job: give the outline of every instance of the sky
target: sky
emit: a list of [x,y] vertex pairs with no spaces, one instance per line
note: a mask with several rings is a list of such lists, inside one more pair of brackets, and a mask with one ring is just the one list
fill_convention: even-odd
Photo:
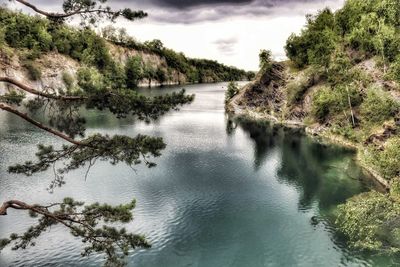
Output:
[[[114,8],[128,8],[144,10],[150,15],[143,20],[131,22],[122,19],[118,20],[115,26],[125,28],[130,35],[143,42],[147,40],[160,39],[166,46],[193,58],[204,58],[216,60],[227,65],[254,71],[258,69],[258,54],[261,49],[271,49],[275,60],[285,60],[284,44],[291,33],[299,33],[305,23],[305,15],[314,13],[326,7],[334,9],[340,8],[345,0],[195,0],[108,0],[108,5]],[[56,10],[62,5],[63,0],[29,0],[34,4],[43,9]],[[15,3],[13,7],[22,8],[22,6]],[[0,0],[0,2],[8,2],[8,0]]]

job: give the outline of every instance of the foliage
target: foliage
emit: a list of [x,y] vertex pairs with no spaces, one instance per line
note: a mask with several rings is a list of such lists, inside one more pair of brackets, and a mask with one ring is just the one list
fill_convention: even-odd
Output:
[[378,169],[385,179],[390,180],[396,177],[400,177],[400,156],[399,158],[400,150],[400,137],[395,137],[389,139],[385,145],[383,151],[374,147],[370,148],[366,156],[368,163],[374,166]]
[[19,106],[25,98],[26,94],[22,92],[14,91],[16,90],[12,90],[2,95],[0,95],[0,102],[11,104]]
[[311,68],[307,70],[306,70],[303,75],[299,76],[298,78],[293,81],[289,82],[286,86],[288,103],[291,104],[295,104],[301,100],[302,100],[304,95],[310,87],[311,87],[316,84],[316,83],[318,79],[319,73],[312,68]]
[[[0,96],[0,109],[13,114],[39,128],[70,143],[60,148],[39,144],[35,161],[19,162],[9,168],[10,172],[32,175],[53,168],[55,177],[50,186],[50,190],[65,184],[64,177],[68,172],[86,166],[88,172],[97,160],[107,161],[113,165],[123,162],[130,166],[143,163],[148,167],[156,166],[149,158],[159,157],[166,145],[161,138],[141,135],[135,137],[123,136],[111,136],[95,134],[85,138],[86,120],[79,112],[83,106],[89,109],[106,110],[118,118],[135,115],[137,119],[147,121],[155,119],[171,110],[177,110],[180,106],[193,101],[194,95],[186,95],[184,91],[153,97],[147,97],[127,88],[134,79],[127,81],[127,75],[131,78],[137,74],[131,64],[126,67],[112,60],[107,42],[88,28],[74,29],[62,23],[63,19],[73,15],[76,11],[91,23],[104,16],[112,20],[121,15],[130,19],[138,18],[143,15],[126,9],[117,13],[106,7],[99,6],[103,1],[66,0],[63,7],[65,14],[49,13],[38,10],[34,10],[51,20],[16,13],[0,8],[0,28],[4,35],[5,45],[21,50],[28,50],[29,58],[36,58],[43,54],[54,50],[85,64],[77,71],[76,82],[64,72],[62,78],[68,90],[63,91],[57,89],[39,91],[10,77],[2,77],[1,81],[14,86],[16,90],[33,94],[35,98],[30,98],[26,103],[29,113],[19,110],[25,95],[14,90]],[[82,242],[88,245],[82,255],[87,256],[93,253],[106,253],[106,266],[123,266],[123,258],[132,248],[149,246],[143,237],[109,226],[113,222],[127,223],[131,221],[134,202],[114,207],[96,204],[86,206],[67,197],[62,203],[54,203],[48,206],[32,205],[16,200],[5,201],[0,208],[0,216],[7,215],[7,209],[26,210],[32,215],[39,217],[38,222],[21,235],[15,234],[0,241],[0,249],[12,244],[14,249],[24,249],[35,243],[35,239],[46,232],[55,224],[60,224],[70,229],[72,235],[81,238]],[[33,62],[28,61],[26,67],[31,73],[32,78],[37,79],[41,77]],[[40,111],[45,116],[38,122],[32,115]],[[75,139],[78,135],[82,139]]]
[[338,214],[336,222],[340,230],[349,238],[349,242],[352,247],[359,249],[373,251],[400,252],[400,234],[399,230],[400,224],[400,206],[398,190],[399,186],[399,182],[397,180],[392,183],[392,188],[389,194],[384,194],[374,191],[361,194],[350,199],[344,204],[339,206],[337,212]]
[[316,92],[313,97],[312,106],[312,114],[317,120],[321,121],[325,121],[329,115],[336,114],[343,111],[348,110],[350,114],[350,109],[348,101],[349,97],[353,108],[361,104],[362,100],[362,96],[355,85],[341,85],[334,88],[324,87]]
[[335,28],[335,17],[331,10],[327,9],[324,9],[314,16],[310,15],[307,16],[307,22],[306,26],[299,35],[292,34],[287,40],[285,48],[287,56],[299,67],[303,67],[309,64],[315,64],[327,67],[330,60],[330,56],[335,49],[336,42],[338,38]]
[[400,55],[398,55],[395,60],[390,66],[390,69],[388,75],[387,75],[389,78],[390,79],[397,81],[399,84],[400,80]]
[[237,94],[239,93],[239,88],[237,83],[232,81],[232,82],[229,83],[227,89],[225,93],[225,101],[226,103],[231,99]]
[[271,67],[272,59],[272,52],[270,50],[266,50],[264,49],[260,51],[259,56],[259,62],[260,70],[266,70],[266,69]]
[[375,123],[382,122],[392,117],[399,110],[400,106],[388,93],[377,87],[370,87],[367,92],[366,98],[364,100],[361,106],[360,112],[363,117],[370,122]]
[[129,57],[125,65],[125,72],[126,84],[127,88],[131,89],[135,89],[137,86],[140,80],[143,76],[142,72],[141,59],[140,57]]
[[129,253],[129,249],[134,249],[139,247],[146,248],[151,247],[143,236],[129,233],[123,228],[119,229],[109,226],[103,224],[106,223],[127,223],[133,220],[132,211],[135,206],[135,201],[124,205],[112,206],[105,204],[96,203],[85,206],[83,202],[79,202],[69,198],[65,198],[61,203],[57,203],[47,206],[36,205],[30,206],[24,203],[17,205],[22,209],[28,210],[31,217],[38,218],[36,225],[30,227],[26,232],[21,235],[13,233],[7,238],[0,240],[0,251],[8,245],[12,244],[12,250],[23,249],[36,245],[35,240],[42,234],[50,230],[56,225],[61,224],[68,228],[73,236],[80,238],[86,245],[81,256],[88,256],[94,253],[104,253],[106,259],[105,266],[122,266],[126,263],[122,260]]
[[29,79],[36,81],[40,79],[42,75],[40,68],[33,62],[31,61],[26,61],[23,66],[26,68],[28,75]]
[[349,77],[351,73],[351,71],[350,70],[352,66],[351,61],[349,57],[344,50],[343,47],[337,47],[331,56],[330,63],[328,70],[328,81],[332,84],[334,85],[351,81],[353,77]]
[[359,51],[363,51],[368,56],[378,55],[385,61],[394,61],[399,53],[400,43],[400,31],[398,30],[399,22],[398,16],[400,12],[399,4],[397,0],[372,1],[354,0],[347,0],[343,8],[334,13],[327,9],[321,11],[314,16],[308,16],[306,25],[300,35],[291,35],[287,41],[286,48],[287,56],[296,64],[301,67],[311,64],[317,64],[325,67],[329,67],[332,53],[337,45],[343,44]]
[[71,146],[64,145],[61,149],[57,150],[52,146],[39,145],[37,155],[38,161],[35,163],[28,161],[23,164],[19,164],[9,167],[9,172],[14,173],[22,173],[29,176],[35,173],[45,171],[51,167],[55,168],[56,161],[65,161],[63,168],[58,169],[55,175],[55,183],[52,185],[63,185],[63,176],[68,172],[86,166],[90,169],[94,165],[96,161],[108,161],[113,165],[124,161],[128,166],[140,164],[143,160],[148,167],[154,167],[155,163],[147,161],[149,157],[157,157],[161,155],[160,151],[165,148],[165,144],[161,138],[151,137],[140,135],[134,138],[123,136],[114,136],[112,137],[96,134],[86,139],[79,141],[79,144],[69,145]]
[[72,89],[72,88],[74,84],[74,78],[69,72],[65,71],[62,74],[62,80],[65,85],[67,89]]

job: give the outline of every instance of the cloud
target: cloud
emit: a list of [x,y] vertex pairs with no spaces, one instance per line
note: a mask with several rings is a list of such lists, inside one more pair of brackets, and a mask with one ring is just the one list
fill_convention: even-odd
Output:
[[[326,6],[333,6],[341,0],[327,0],[323,1],[319,0],[221,0],[217,1],[213,0],[182,1],[178,0],[147,0],[145,3],[139,0],[136,7],[144,9],[149,12],[149,20],[160,23],[168,23],[189,24],[213,21],[225,20],[235,18],[261,18],[277,16],[305,15],[309,10],[313,10],[315,6],[322,8]],[[118,0],[121,4],[123,0]]]
[[228,56],[236,54],[235,53],[235,47],[238,42],[238,39],[235,37],[230,37],[232,38],[223,39],[219,39],[213,42],[214,45],[216,45],[218,51],[223,54]]
[[[323,7],[328,5],[331,6],[335,3],[342,2],[342,0],[248,0],[110,0],[106,3],[114,8],[124,8],[141,9],[149,13],[149,18],[144,20],[156,23],[183,24],[190,24],[214,21],[227,20],[234,18],[262,18],[276,16],[304,15],[315,6]],[[62,1],[46,0],[31,0],[31,2],[41,8],[53,11],[59,11],[61,7]],[[20,4],[15,6],[21,8]],[[0,0],[1,3],[6,0]]]

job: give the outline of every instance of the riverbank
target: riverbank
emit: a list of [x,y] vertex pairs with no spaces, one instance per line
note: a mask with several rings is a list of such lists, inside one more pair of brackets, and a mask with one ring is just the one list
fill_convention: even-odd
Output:
[[238,106],[231,102],[228,108],[227,107],[227,112],[235,116],[242,117],[246,117],[253,120],[262,120],[286,127],[295,128],[300,128],[304,129],[305,133],[309,136],[320,141],[345,147],[356,150],[356,158],[357,162],[369,175],[376,183],[378,187],[382,187],[383,190],[378,191],[386,191],[390,190],[390,184],[379,172],[379,171],[373,168],[366,163],[362,155],[364,152],[365,154],[364,148],[360,145],[345,139],[338,135],[334,135],[327,132],[326,128],[319,126],[308,126],[304,123],[299,121],[289,120],[283,120],[269,114],[257,112],[253,110],[240,108]]

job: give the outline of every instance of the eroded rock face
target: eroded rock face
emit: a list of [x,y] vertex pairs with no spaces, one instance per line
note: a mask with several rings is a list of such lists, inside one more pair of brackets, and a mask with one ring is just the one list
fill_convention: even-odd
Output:
[[282,88],[286,84],[285,77],[285,66],[281,63],[274,63],[267,69],[259,72],[254,82],[246,86],[242,91],[237,102],[240,106],[254,108],[259,108],[266,112],[275,113],[281,112],[282,108],[284,104],[284,92]]
[[[45,90],[50,91],[66,90],[66,86],[63,80],[63,75],[68,74],[76,80],[76,74],[78,70],[82,65],[78,62],[64,55],[54,52],[47,53],[34,61],[35,66],[41,71],[41,77],[35,81],[28,78],[29,76],[23,61],[20,59],[16,50],[10,48],[6,50],[0,50],[0,76],[4,76],[13,78],[36,89],[41,91]],[[158,55],[121,47],[109,43],[111,56],[119,63],[124,65],[129,57],[136,56],[140,56],[145,64],[154,68],[168,69],[167,62]],[[152,80],[144,79],[139,82],[139,87],[170,85],[186,84],[188,81],[185,75],[176,70],[169,69],[168,79],[162,84],[156,80]],[[0,83],[0,93],[4,93],[12,87],[5,83]]]

